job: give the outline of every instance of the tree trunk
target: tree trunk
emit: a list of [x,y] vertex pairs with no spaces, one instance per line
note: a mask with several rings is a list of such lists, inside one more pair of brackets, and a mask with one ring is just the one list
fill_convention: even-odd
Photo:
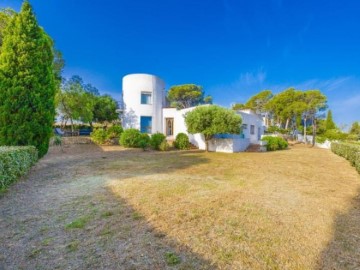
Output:
[[288,127],[290,120],[288,117],[286,121],[285,128],[287,131]]
[[73,120],[74,119],[70,118],[71,124],[71,130],[72,134],[74,130],[73,127]]
[[312,122],[313,126],[313,135],[312,146],[315,146],[316,138],[316,132],[317,128],[316,123],[316,119],[313,118]]
[[306,125],[307,119],[305,116],[304,121],[304,140],[305,144],[307,144],[307,140],[306,135],[307,137],[306,130],[307,126]]

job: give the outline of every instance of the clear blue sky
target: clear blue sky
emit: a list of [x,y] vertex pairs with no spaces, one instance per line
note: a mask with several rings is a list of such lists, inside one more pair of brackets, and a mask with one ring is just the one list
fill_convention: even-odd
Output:
[[[55,41],[58,49],[62,51],[66,62],[64,75],[68,77],[76,73],[98,88],[103,93],[109,93],[118,99],[121,92],[121,80],[124,75],[131,73],[148,73],[160,76],[166,83],[168,87],[175,84],[193,83],[202,85],[207,93],[212,95],[215,103],[225,106],[235,102],[244,102],[252,95],[264,89],[271,89],[275,93],[292,86],[303,90],[312,89],[319,89],[326,94],[337,124],[348,124],[360,118],[360,1],[352,0],[305,0],[301,1],[285,0],[211,0],[116,0],[91,1],[85,0],[31,0],[39,22]],[[0,0],[0,7],[11,7],[18,11],[22,2],[18,0]]]

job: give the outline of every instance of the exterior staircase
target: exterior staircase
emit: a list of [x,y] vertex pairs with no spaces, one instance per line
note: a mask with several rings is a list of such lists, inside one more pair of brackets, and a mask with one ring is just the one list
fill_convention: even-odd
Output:
[[245,152],[261,152],[261,146],[258,144],[250,144],[248,148],[247,148]]

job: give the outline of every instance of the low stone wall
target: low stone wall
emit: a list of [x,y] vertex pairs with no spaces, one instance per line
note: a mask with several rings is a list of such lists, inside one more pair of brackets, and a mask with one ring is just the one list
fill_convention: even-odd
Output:
[[93,142],[91,140],[90,136],[74,136],[72,137],[62,137],[62,144],[65,145],[82,144],[92,144]]

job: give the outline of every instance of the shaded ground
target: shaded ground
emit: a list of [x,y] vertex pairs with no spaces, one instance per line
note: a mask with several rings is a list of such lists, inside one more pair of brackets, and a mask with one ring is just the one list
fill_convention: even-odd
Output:
[[360,177],[347,161],[325,150],[297,146],[290,150],[271,153],[248,153],[234,154],[204,153],[199,151],[171,152],[144,152],[140,150],[125,150],[120,147],[97,147],[93,145],[79,145],[65,148],[65,153],[55,148],[35,166],[26,178],[15,185],[0,198],[0,269],[218,269],[360,269],[360,208],[359,199]]

